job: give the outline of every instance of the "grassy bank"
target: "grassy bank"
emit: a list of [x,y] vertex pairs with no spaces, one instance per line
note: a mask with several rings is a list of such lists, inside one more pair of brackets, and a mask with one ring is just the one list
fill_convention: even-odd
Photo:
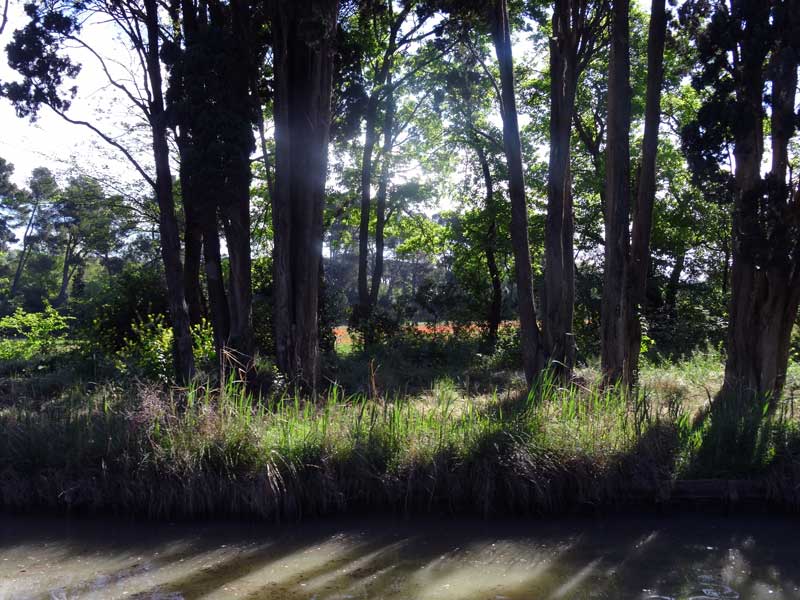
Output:
[[159,516],[245,515],[278,520],[341,511],[450,512],[483,514],[552,513],[639,501],[656,502],[670,482],[681,477],[759,478],[768,482],[772,500],[796,509],[800,479],[800,434],[787,409],[769,417],[758,411],[700,416],[687,383],[653,367],[643,373],[644,387],[635,397],[627,397],[618,390],[601,390],[588,371],[575,383],[564,386],[545,376],[528,396],[508,387],[501,393],[473,393],[445,378],[417,395],[347,396],[338,385],[314,404],[289,395],[256,400],[234,382],[221,389],[198,385],[186,391],[147,384],[107,384],[71,386],[46,402],[18,399],[0,411],[0,506],[6,509],[101,510]]

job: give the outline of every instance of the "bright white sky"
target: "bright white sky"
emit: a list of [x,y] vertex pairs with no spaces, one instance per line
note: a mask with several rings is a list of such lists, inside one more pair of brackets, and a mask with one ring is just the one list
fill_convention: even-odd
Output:
[[[47,107],[43,107],[35,123],[17,117],[13,108],[7,100],[0,100],[0,155],[15,166],[13,181],[24,186],[34,167],[47,166],[57,174],[67,171],[73,164],[93,175],[111,174],[124,183],[141,182],[119,153],[112,150],[92,132],[84,127],[67,123]],[[130,126],[139,118],[136,108],[118,91],[110,87],[97,61],[86,50],[76,49],[70,52],[84,67],[75,83],[78,87],[78,95],[68,113],[71,118],[101,123],[103,131],[115,135],[123,135],[125,123]],[[96,23],[87,25],[84,30],[93,41],[98,51],[108,62],[109,69],[123,80],[130,80],[123,66],[131,64],[131,58],[123,44],[114,38],[112,27]],[[9,10],[9,22],[0,39],[0,80],[8,81],[16,78],[16,73],[8,67],[4,49],[12,37],[13,31],[28,22],[23,12],[23,0],[12,0]]]

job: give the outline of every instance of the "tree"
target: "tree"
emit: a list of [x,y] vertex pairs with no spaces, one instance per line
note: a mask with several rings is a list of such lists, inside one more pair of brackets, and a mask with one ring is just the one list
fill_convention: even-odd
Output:
[[[191,320],[198,323],[200,317],[200,257],[202,247],[212,323],[218,352],[227,347],[237,352],[241,361],[246,363],[252,353],[250,223],[250,156],[255,147],[252,125],[256,120],[256,107],[251,90],[257,77],[260,46],[255,43],[254,29],[261,20],[254,17],[254,8],[247,2],[235,0],[226,4],[209,5],[186,2],[173,6],[172,19],[182,25],[182,38],[167,52],[170,74],[167,101],[176,127],[181,166],[180,173],[182,197],[186,223],[185,282]],[[220,222],[224,228],[230,268],[227,293],[223,280],[219,230]]]
[[79,176],[71,179],[56,200],[50,213],[51,224],[62,255],[62,264],[59,291],[52,303],[57,309],[67,302],[69,285],[89,255],[97,255],[109,271],[111,254],[122,246],[125,237],[132,227],[131,222],[120,202],[106,195],[97,181]]
[[[630,4],[628,0],[612,0],[611,47],[609,66],[606,160],[605,207],[605,260],[601,322],[601,367],[606,381],[633,384],[636,378],[641,336],[638,307],[643,300],[649,263],[649,243],[655,194],[656,162],[666,22],[663,0],[654,0],[648,42],[648,72],[645,119],[645,131],[636,203],[631,227],[630,137],[632,96],[630,82]],[[631,229],[635,244],[631,250]]]
[[545,281],[542,306],[543,342],[550,360],[559,370],[569,374],[575,359],[575,342],[573,330],[573,318],[575,298],[574,220],[570,158],[572,124],[575,117],[575,100],[578,81],[600,45],[606,25],[607,4],[605,0],[556,0],[553,11],[550,45],[550,155],[548,168],[547,209],[545,240]]
[[[697,32],[698,64],[693,75],[693,84],[705,97],[695,121],[683,129],[683,147],[697,183],[704,183],[708,196],[726,198],[732,203],[732,258],[729,317],[724,385],[719,397],[722,401],[748,394],[759,398],[768,397],[774,408],[785,382],[791,332],[800,299],[800,189],[790,170],[790,141],[797,128],[796,106],[800,4],[795,0],[762,3],[720,0],[708,3],[690,2],[682,10],[683,21]],[[770,172],[762,176],[762,164],[765,153],[764,122],[769,123]],[[734,163],[732,175],[727,166],[727,155],[732,147]]]
[[[60,1],[38,5],[31,3],[24,5],[30,22],[23,28],[16,31],[7,51],[10,66],[22,76],[22,81],[2,85],[2,95],[12,101],[19,116],[34,118],[42,106],[48,107],[68,122],[89,128],[111,146],[120,151],[153,189],[159,209],[159,228],[162,258],[164,262],[174,338],[174,362],[178,381],[187,382],[195,372],[188,313],[185,297],[180,238],[174,204],[160,55],[162,32],[159,14],[159,3],[155,0],[135,0],[115,1],[97,0],[83,3]],[[62,90],[65,81],[76,77],[80,69],[65,52],[65,47],[73,43],[87,49],[98,59],[111,84],[138,108],[147,120],[152,134],[152,156],[155,168],[155,177],[151,176],[126,147],[92,123],[73,119],[67,113],[76,89]],[[140,60],[142,82],[135,89],[145,90],[143,98],[112,77],[104,60],[80,35],[83,19],[96,12],[109,16],[131,44]]]
[[644,131],[631,234],[631,247],[628,261],[629,277],[628,324],[626,332],[628,339],[627,380],[634,383],[638,375],[638,362],[642,339],[641,312],[646,300],[647,275],[649,270],[651,253],[650,240],[653,227],[653,209],[656,191],[656,161],[658,150],[659,127],[661,119],[661,94],[664,77],[664,51],[667,23],[665,0],[653,0],[651,6],[647,56],[647,75]]
[[[383,266],[385,209],[395,125],[396,93],[399,87],[409,79],[410,75],[419,70],[419,65],[413,66],[400,77],[394,77],[395,72],[401,67],[404,52],[423,41],[431,33],[421,31],[431,12],[414,0],[404,3],[399,11],[395,13],[392,1],[367,3],[358,14],[364,34],[363,49],[371,72],[367,79],[370,89],[365,100],[364,115],[365,137],[361,161],[361,171],[358,282],[358,302],[356,320],[368,319],[378,295]],[[378,139],[378,122],[381,107],[384,111],[382,129],[383,143],[382,163],[376,202],[375,259],[371,282],[368,275],[370,219],[372,209],[371,190],[373,179],[373,156]],[[411,24],[404,30],[407,23]]]
[[50,212],[50,205],[55,199],[59,191],[58,186],[51,172],[45,168],[35,168],[28,183],[30,193],[18,195],[14,207],[17,212],[17,224],[24,227],[21,246],[17,259],[17,263],[9,294],[12,298],[17,294],[25,267],[31,253],[34,243],[43,240],[47,235],[50,224],[46,215]]
[[509,175],[509,192],[512,210],[511,233],[515,264],[516,279],[519,302],[521,343],[525,376],[529,387],[544,367],[545,356],[537,321],[533,290],[531,258],[528,237],[528,210],[526,201],[521,148],[514,87],[513,62],[508,12],[506,0],[495,0],[492,16],[491,31],[499,66],[501,87],[501,113],[503,124],[503,139]]
[[12,229],[14,226],[14,214],[16,207],[19,191],[10,179],[14,171],[14,166],[0,156],[0,251],[7,250],[9,242],[14,241],[14,234]]
[[322,254],[323,216],[331,106],[333,55],[338,6],[338,0],[314,0],[298,3],[288,0],[275,0],[273,22],[275,149],[275,193],[272,210],[275,241],[273,258],[274,280],[274,321],[277,363],[280,369],[311,393],[316,393],[320,372],[318,334],[319,267]]

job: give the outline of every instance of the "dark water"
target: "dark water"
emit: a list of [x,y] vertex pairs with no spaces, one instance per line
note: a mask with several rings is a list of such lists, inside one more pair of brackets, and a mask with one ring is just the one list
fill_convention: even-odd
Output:
[[582,599],[800,599],[800,520],[786,517],[695,516],[485,521],[462,519],[329,519],[282,527],[236,523],[185,524],[143,523],[102,519],[65,519],[0,516],[0,598],[95,599],[125,598],[150,599],[240,598],[261,599],[531,599],[535,600]]

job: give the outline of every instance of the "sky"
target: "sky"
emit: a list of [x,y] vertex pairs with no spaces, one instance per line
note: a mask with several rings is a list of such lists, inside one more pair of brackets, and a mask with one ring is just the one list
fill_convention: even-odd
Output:
[[[33,168],[45,165],[59,175],[71,169],[71,163],[90,174],[110,175],[126,183],[138,185],[142,182],[131,170],[120,155],[111,151],[96,135],[84,127],[68,123],[44,106],[35,122],[17,117],[13,108],[7,100],[0,98],[0,155],[15,166],[13,181],[18,185],[25,185]],[[126,127],[134,123],[135,110],[122,93],[110,87],[97,60],[85,50],[77,48],[69,52],[83,67],[75,82],[79,91],[68,113],[71,118],[100,121],[103,130],[115,136],[123,136]],[[116,77],[129,81],[125,66],[131,64],[131,57],[124,45],[115,36],[109,24],[89,22],[83,31],[93,42],[98,52],[107,62],[109,69]],[[23,10],[23,0],[11,0],[8,25],[0,38],[0,81],[16,80],[17,75],[7,64],[5,47],[11,41],[14,30],[28,22]]]

